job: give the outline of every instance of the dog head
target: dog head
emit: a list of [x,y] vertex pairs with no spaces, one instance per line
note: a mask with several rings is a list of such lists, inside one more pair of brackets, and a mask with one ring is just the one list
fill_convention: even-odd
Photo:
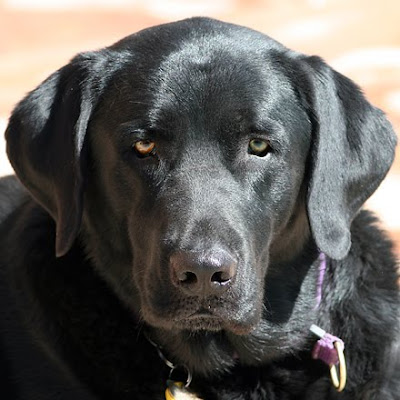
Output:
[[[395,136],[383,113],[369,104],[354,83],[328,67],[321,59],[292,52],[270,38],[249,29],[212,20],[199,18],[147,29],[100,51],[80,55],[50,77],[20,103],[12,114],[6,134],[8,154],[18,176],[36,200],[56,221],[56,254],[63,257],[79,235],[96,268],[112,286],[121,299],[158,332],[160,340],[189,365],[206,344],[209,354],[220,352],[215,361],[196,365],[201,371],[234,362],[233,350],[221,350],[223,334],[243,359],[247,357],[246,343],[236,338],[256,336],[282,338],[277,325],[292,324],[299,307],[311,308],[313,295],[305,293],[307,269],[320,251],[335,259],[344,259],[351,245],[350,225],[362,204],[375,190],[389,169],[394,156]],[[266,313],[265,301],[273,292],[277,300]],[[268,334],[260,328],[262,321],[270,321]],[[190,344],[195,331],[197,350]],[[298,270],[288,268],[295,263],[299,265]],[[289,306],[282,306],[282,295]]]

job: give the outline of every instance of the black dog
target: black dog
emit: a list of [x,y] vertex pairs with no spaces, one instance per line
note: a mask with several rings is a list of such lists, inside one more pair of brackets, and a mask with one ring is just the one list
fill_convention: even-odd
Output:
[[[395,136],[383,113],[369,104],[355,84],[327,66],[321,59],[293,52],[266,36],[245,28],[200,17],[144,30],[102,50],[79,55],[45,81],[14,109],[6,134],[8,155],[22,186],[12,176],[1,181],[0,227],[1,303],[1,390],[3,399],[163,399],[171,365],[164,358],[174,363],[169,390],[177,398],[188,391],[203,399],[317,399],[399,399],[398,307],[397,267],[390,242],[376,226],[376,219],[360,208],[386,175],[394,156]],[[338,339],[332,338],[327,354],[314,360],[318,337],[309,330],[313,324],[344,340],[348,382],[340,394],[331,382],[329,365],[339,372],[339,386],[344,384],[344,363],[334,367],[342,348]],[[179,390],[177,381],[187,382],[194,376],[188,388]]]

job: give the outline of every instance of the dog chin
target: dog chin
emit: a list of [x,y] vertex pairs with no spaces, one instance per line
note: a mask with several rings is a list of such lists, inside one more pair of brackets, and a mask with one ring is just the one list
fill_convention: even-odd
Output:
[[217,332],[223,330],[224,325],[224,321],[220,318],[209,315],[203,315],[194,315],[184,319],[173,322],[175,330],[176,329],[195,332],[198,331],[204,331]]
[[142,316],[144,321],[146,321],[150,326],[164,330],[169,331],[192,333],[197,333],[206,332],[212,333],[225,332],[240,336],[247,335],[253,331],[260,321],[260,318],[257,314],[243,320],[238,320],[230,318],[226,318],[206,313],[198,313],[180,318],[161,318],[151,313],[143,313]]
[[226,321],[219,318],[213,317],[200,316],[195,318],[192,317],[184,320],[175,321],[173,325],[173,329],[177,329],[182,331],[193,332],[193,333],[198,332],[229,332],[236,335],[246,335],[250,333],[254,328],[256,324],[240,323],[233,321]]
[[257,331],[257,327],[260,323],[257,312],[251,316],[253,318],[238,321],[231,318],[224,318],[220,316],[198,313],[178,319],[161,318],[156,321],[146,321],[150,325],[148,332],[153,341],[165,351],[165,355],[175,363],[185,365],[194,373],[205,376],[212,374],[217,375],[226,373],[238,363],[240,358],[239,353],[236,349],[236,343],[248,342],[247,337],[251,336],[253,331]]

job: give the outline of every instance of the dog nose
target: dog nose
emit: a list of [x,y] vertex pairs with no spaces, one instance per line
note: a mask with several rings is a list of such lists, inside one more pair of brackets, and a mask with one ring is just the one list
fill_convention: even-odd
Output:
[[198,251],[182,251],[172,254],[170,258],[170,266],[173,283],[189,295],[201,296],[218,295],[227,289],[235,278],[237,269],[237,261],[234,257],[224,250],[216,250],[208,252]]

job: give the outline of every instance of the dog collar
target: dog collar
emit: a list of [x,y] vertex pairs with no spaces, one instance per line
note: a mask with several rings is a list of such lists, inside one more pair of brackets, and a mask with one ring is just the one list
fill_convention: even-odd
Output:
[[[316,325],[312,325],[309,330],[320,338],[319,339],[314,346],[312,353],[312,358],[320,360],[329,366],[332,383],[339,393],[342,391],[346,385],[347,375],[346,363],[344,353],[344,343],[340,338],[328,333]],[[319,256],[319,270],[317,283],[316,310],[320,307],[322,299],[322,290],[325,273],[326,273],[327,263],[325,254],[321,252]],[[339,378],[336,368],[339,364]]]
[[166,383],[165,398],[167,400],[203,400],[198,397],[191,391],[189,387],[192,380],[192,374],[189,368],[185,365],[176,365],[166,358],[164,354],[161,346],[157,344],[146,335],[147,340],[156,348],[159,356],[164,362],[170,370],[168,378]]
[[317,291],[316,304],[315,309],[318,309],[321,303],[322,299],[322,290],[324,278],[326,271],[326,256],[325,254],[321,252],[319,256],[319,271],[317,283]]

